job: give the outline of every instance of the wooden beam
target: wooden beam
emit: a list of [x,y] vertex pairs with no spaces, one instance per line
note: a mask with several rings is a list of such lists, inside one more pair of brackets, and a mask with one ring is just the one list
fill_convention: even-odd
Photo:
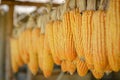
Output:
[[[3,4],[12,5],[16,5],[29,6],[38,6],[36,7],[46,6],[48,4],[50,3],[40,3],[30,2],[26,2],[16,1],[12,1],[8,0],[10,1],[4,1],[4,0],[0,3]],[[53,7],[56,7],[60,5],[61,4],[52,4]]]

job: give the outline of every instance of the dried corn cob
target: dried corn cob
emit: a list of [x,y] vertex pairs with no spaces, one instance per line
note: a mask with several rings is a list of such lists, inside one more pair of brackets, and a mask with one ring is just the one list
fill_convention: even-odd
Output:
[[57,38],[58,42],[59,47],[58,45],[57,48],[58,46],[58,52],[60,60],[65,60],[66,59],[65,52],[65,45],[64,47],[65,43],[63,40],[64,39],[62,29],[63,24],[62,21],[57,21],[58,27],[57,25],[58,31],[56,31],[56,33],[58,37],[57,36],[58,40]]
[[28,43],[32,45],[28,45],[32,47],[30,53],[29,51],[30,57],[30,63],[29,61],[28,65],[31,71],[34,75],[37,74],[38,68],[38,59],[37,55],[38,57],[37,50],[37,40],[39,39],[40,35],[40,29],[38,28],[36,28],[32,30],[31,37],[32,38],[30,43]]
[[70,11],[70,19],[72,27],[71,25],[71,27],[73,35],[73,37],[74,41],[77,54],[79,57],[80,58],[84,58],[83,46],[82,42],[81,31],[82,22],[82,18],[81,14],[80,14],[78,9],[74,9],[76,10]]
[[[60,27],[61,22],[58,20],[56,21],[54,21],[53,26],[53,34],[54,42],[55,54],[58,56],[56,57],[60,57],[61,55],[61,57],[65,55],[64,54],[61,50],[61,47],[64,45],[61,45],[60,41],[61,43],[61,37],[60,39],[61,36],[60,35],[61,33],[59,29],[61,26]],[[60,59],[61,58],[59,58],[59,59]],[[62,61],[62,58],[61,59]]]
[[[29,55],[26,49],[26,42],[25,38],[26,40],[25,35],[25,31],[21,33],[19,37],[19,49],[20,55],[24,63],[27,64],[29,61]],[[24,46],[23,47],[23,45],[24,45]]]
[[43,69],[43,55],[44,43],[44,34],[40,34],[40,36],[37,42],[37,47],[38,59],[39,66],[42,71]]
[[110,66],[112,69],[112,70],[116,72],[120,70],[120,0],[110,0],[109,8],[108,8],[106,20],[106,35],[107,39],[106,37],[107,41],[106,39],[107,45],[107,53]]
[[63,40],[65,44],[62,46],[65,46],[65,52],[66,60],[71,61],[72,61],[76,58],[77,54],[76,56],[75,49],[73,39],[73,35],[71,29],[71,27],[69,27],[73,25],[70,25],[70,17],[70,13],[68,12],[64,14],[63,19],[63,24],[62,28],[63,32],[62,30],[63,34],[63,38],[62,42]]
[[59,58],[55,52],[54,38],[53,33],[53,23],[55,22],[50,22],[46,25],[46,29],[45,32],[48,37],[48,40],[51,51],[53,58],[55,64],[60,65],[61,63],[61,62]]
[[29,60],[30,58],[28,65],[28,66],[30,70],[34,75],[37,74],[38,68],[38,60],[37,53],[34,52],[33,43],[34,45],[33,38],[35,35],[34,34],[34,30],[33,32],[31,28],[30,28],[26,30],[26,47],[27,51],[29,54]]
[[104,72],[105,69],[108,64],[107,56],[106,51],[106,45],[105,40],[106,42],[105,27],[106,22],[105,19],[105,12],[100,10],[98,11],[96,11],[93,15],[93,27],[94,31],[93,29],[92,40],[92,49],[94,49],[90,51],[93,53],[93,59],[94,67],[97,72]]
[[17,72],[19,67],[19,66],[16,60],[16,55],[17,53],[15,52],[18,52],[16,47],[16,43],[17,39],[11,38],[10,41],[11,54],[11,58],[12,68],[13,72]]
[[53,70],[54,64],[52,56],[49,51],[49,49],[45,46],[49,46],[45,44],[47,43],[45,42],[47,39],[44,40],[44,45],[43,58],[43,73],[45,77],[47,77],[51,76]]
[[15,60],[17,63],[19,67],[23,66],[24,63],[21,56],[20,55],[19,46],[19,42],[17,41],[20,41],[16,38],[11,38],[11,44],[12,42],[14,46],[14,50],[15,56],[14,55]]
[[81,27],[82,31],[81,30],[82,34],[81,32],[82,36],[82,42],[84,51],[85,57],[86,62],[89,69],[93,69],[93,54],[91,53],[91,49],[92,45],[91,47],[91,42],[92,30],[93,32],[92,27],[92,21],[91,23],[92,19],[92,18],[94,11],[90,10],[91,11],[87,11],[83,12],[82,19],[82,29]]

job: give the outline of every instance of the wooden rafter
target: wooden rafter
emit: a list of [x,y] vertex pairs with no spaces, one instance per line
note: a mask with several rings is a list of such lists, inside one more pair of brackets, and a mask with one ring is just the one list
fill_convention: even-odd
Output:
[[[2,0],[1,3],[2,4],[13,5],[17,5],[30,6],[38,6],[36,7],[47,6],[45,5],[50,3],[39,3],[31,2],[27,2],[15,1],[10,1],[12,0],[6,1]],[[55,7],[59,6],[59,4],[52,4],[53,7]]]

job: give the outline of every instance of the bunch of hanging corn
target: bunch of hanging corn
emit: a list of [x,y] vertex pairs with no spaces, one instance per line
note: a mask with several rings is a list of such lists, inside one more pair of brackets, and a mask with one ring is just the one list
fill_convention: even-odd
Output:
[[[44,34],[42,34],[39,28],[28,28],[24,31],[21,34],[18,39],[14,38],[11,38],[10,43],[11,41],[11,53],[12,67],[14,72],[17,72],[18,68],[24,64],[22,63],[28,64],[29,69],[30,69],[33,74],[36,74],[38,70],[38,66],[42,70],[45,77],[49,77],[52,73],[54,65],[54,63],[61,66],[62,71],[64,72],[68,72],[72,75],[76,70],[77,68],[77,71],[80,76],[85,76],[87,73],[89,69],[95,77],[99,79],[103,77],[104,73],[108,73],[112,71],[118,72],[120,69],[120,57],[119,59],[120,53],[120,0],[110,0],[109,8],[108,9],[106,13],[102,8],[102,10],[94,11],[96,9],[92,9],[95,5],[91,6],[92,2],[92,1],[88,0],[88,2],[90,1],[90,5],[88,5],[87,10],[80,14],[80,12],[78,9],[74,9],[65,13],[64,14],[62,20],[51,21],[48,23],[46,25]],[[93,0],[94,2],[97,0]],[[102,7],[101,4],[100,7]]]

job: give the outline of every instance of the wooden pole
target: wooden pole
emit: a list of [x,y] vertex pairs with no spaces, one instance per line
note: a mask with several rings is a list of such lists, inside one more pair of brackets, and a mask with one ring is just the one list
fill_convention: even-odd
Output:
[[5,80],[12,80],[13,79],[13,75],[11,66],[11,62],[10,49],[10,40],[9,40],[12,33],[13,25],[13,16],[14,6],[13,5],[9,5],[9,11],[7,17],[7,21],[6,25],[7,23],[6,29],[5,33],[6,31],[6,62],[5,60],[6,64],[5,62],[6,66],[5,69],[6,75],[5,76]]
[[7,15],[5,12],[4,14],[0,14],[0,80],[5,80],[5,30],[6,22],[5,24],[6,19],[6,15]]

